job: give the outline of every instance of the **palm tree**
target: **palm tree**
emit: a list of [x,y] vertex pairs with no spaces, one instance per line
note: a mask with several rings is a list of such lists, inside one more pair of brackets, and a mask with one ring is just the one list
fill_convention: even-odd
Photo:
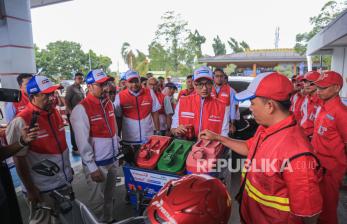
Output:
[[132,48],[130,44],[128,42],[124,42],[122,45],[121,50],[121,54],[124,61],[128,66],[129,69],[134,69],[134,63],[135,59],[138,54],[138,50]]

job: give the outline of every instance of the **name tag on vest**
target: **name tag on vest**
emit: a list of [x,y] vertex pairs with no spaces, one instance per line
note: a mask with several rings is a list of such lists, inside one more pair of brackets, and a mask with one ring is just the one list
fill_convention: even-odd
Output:
[[181,117],[190,118],[194,118],[195,116],[195,114],[191,112],[181,112]]

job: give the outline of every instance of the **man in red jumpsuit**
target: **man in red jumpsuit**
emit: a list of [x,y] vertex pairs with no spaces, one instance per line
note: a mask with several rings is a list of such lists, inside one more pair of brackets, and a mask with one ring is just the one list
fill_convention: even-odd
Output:
[[302,103],[301,108],[301,119],[299,124],[303,128],[304,132],[308,138],[312,138],[314,121],[316,112],[318,107],[320,103],[320,100],[317,95],[316,88],[314,82],[320,77],[320,73],[316,71],[311,71],[307,73],[306,73],[303,80],[304,82],[304,88],[305,96]]
[[255,136],[246,141],[234,140],[206,130],[202,131],[199,136],[203,139],[219,141],[227,147],[242,155],[248,156],[242,174],[242,182],[238,200],[240,204],[240,215],[242,223],[252,224],[287,223],[315,223],[322,208],[322,199],[319,188],[319,177],[321,173],[319,162],[314,155],[310,144],[293,116],[289,111],[290,103],[290,97],[293,87],[288,78],[281,74],[275,72],[258,74],[246,90],[236,94],[236,99],[240,101],[251,99],[251,110],[259,126]]
[[319,219],[319,223],[338,224],[337,213],[337,209],[339,197],[339,190],[342,184],[343,178],[347,170],[346,142],[347,144],[347,107],[340,101],[339,92],[343,85],[343,79],[340,74],[332,71],[326,71],[321,76],[319,80],[315,83],[317,87],[317,93],[319,98],[323,100],[323,105],[318,108],[317,116],[314,125],[314,131],[312,141],[313,147],[318,158],[320,159],[322,166],[326,168],[326,172],[320,186],[323,198],[323,209]]

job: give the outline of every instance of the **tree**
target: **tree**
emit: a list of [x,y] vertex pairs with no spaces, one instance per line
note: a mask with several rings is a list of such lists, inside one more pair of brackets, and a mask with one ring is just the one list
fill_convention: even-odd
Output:
[[160,18],[164,21],[158,25],[158,28],[155,34],[156,35],[155,40],[159,43],[163,43],[162,46],[167,46],[167,50],[169,53],[172,63],[174,71],[177,72],[180,63],[179,59],[180,55],[180,48],[183,48],[184,44],[189,32],[187,28],[187,22],[181,19],[180,14],[177,14],[173,11],[168,11]]
[[74,74],[78,71],[81,71],[85,73],[89,70],[89,54],[91,59],[92,64],[92,68],[103,68],[107,72],[112,62],[110,58],[102,55],[98,56],[93,51],[89,51],[87,55],[82,51],[81,46],[79,43],[67,41],[58,41],[47,44],[46,49],[39,49],[36,45],[35,48],[36,63],[38,68],[42,68],[45,75],[56,81],[63,79],[72,79]]
[[163,46],[161,44],[154,41],[149,45],[148,52],[149,52],[149,56],[148,56],[150,61],[149,66],[149,70],[154,71],[164,71],[168,69],[168,67],[171,71],[172,67],[170,63],[170,57],[169,52],[165,50]]
[[310,23],[314,27],[308,32],[296,34],[296,43],[294,47],[295,50],[303,56],[306,52],[307,46],[307,42],[314,36],[318,33],[327,25],[341,13],[347,6],[347,2],[339,3],[336,1],[328,1],[321,9],[321,11],[319,15],[310,18]]
[[128,66],[129,69],[136,69],[137,66],[147,60],[147,56],[143,53],[137,49],[133,48],[128,42],[124,42],[122,45],[121,50],[121,54],[124,61]]
[[236,53],[243,52],[250,49],[249,45],[244,41],[241,41],[240,43],[235,39],[231,37],[230,36],[228,43],[232,51],[232,53]]
[[221,41],[220,37],[217,34],[217,37],[213,39],[214,43],[212,45],[214,52],[214,53],[217,57],[217,55],[222,55],[226,54],[226,48],[225,44]]
[[198,58],[202,57],[202,51],[201,46],[206,42],[206,38],[199,33],[198,30],[195,30],[193,34],[191,31],[188,37],[188,47],[193,51],[194,55]]

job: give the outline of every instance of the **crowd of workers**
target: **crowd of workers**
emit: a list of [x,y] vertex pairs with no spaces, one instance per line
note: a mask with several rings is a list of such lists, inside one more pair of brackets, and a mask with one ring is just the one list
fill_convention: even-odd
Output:
[[[241,189],[238,195],[241,221],[247,223],[337,223],[337,206],[339,198],[339,189],[347,169],[346,145],[347,141],[347,111],[338,94],[344,83],[341,75],[332,71],[319,72],[311,71],[302,76],[296,76],[291,81],[282,74],[275,72],[264,73],[257,76],[245,91],[238,93],[228,85],[227,76],[222,69],[211,70],[203,65],[186,78],[187,89],[181,90],[176,101],[174,94],[177,90],[176,85],[169,80],[166,84],[163,78],[157,79],[150,73],[141,78],[137,71],[130,70],[122,74],[118,86],[101,70],[92,70],[85,76],[81,73],[75,73],[75,83],[66,89],[65,102],[70,129],[73,152],[81,156],[84,172],[88,185],[89,206],[100,221],[110,223],[115,220],[114,212],[117,169],[120,165],[117,159],[120,143],[138,148],[147,141],[150,135],[163,135],[181,137],[186,135],[189,127],[193,127],[194,136],[203,139],[219,141],[230,149],[248,158],[242,173]],[[6,104],[6,118],[9,123],[6,132],[7,144],[19,143],[22,148],[14,157],[16,168],[23,185],[23,190],[30,205],[30,223],[51,223],[53,218],[48,211],[37,208],[38,203],[53,207],[55,202],[49,197],[49,191],[58,190],[63,194],[68,191],[66,182],[72,182],[73,176],[65,134],[64,121],[56,107],[58,105],[55,92],[62,87],[53,84],[47,77],[22,74],[17,79],[23,96],[20,102]],[[228,135],[235,132],[234,122],[240,119],[238,101],[251,100],[250,109],[259,127],[254,137],[246,141],[230,139]],[[57,178],[41,176],[32,172],[32,166],[43,159],[54,161],[61,168]],[[270,160],[276,169],[258,171],[264,159]],[[29,131],[28,128],[34,112],[39,112],[37,126]],[[84,80],[87,85],[87,94],[81,86]]]

